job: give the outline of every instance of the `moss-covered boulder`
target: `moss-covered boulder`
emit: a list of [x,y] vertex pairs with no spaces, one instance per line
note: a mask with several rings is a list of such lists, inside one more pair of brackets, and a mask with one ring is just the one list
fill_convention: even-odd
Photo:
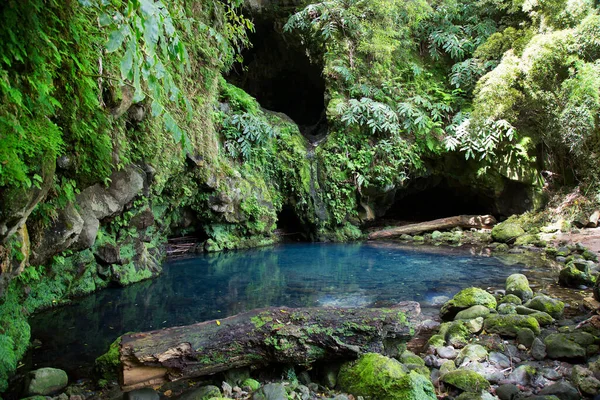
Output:
[[259,389],[260,387],[260,382],[257,381],[257,380],[250,378],[248,378],[244,380],[241,385],[242,388],[246,387],[250,388],[251,391],[255,391]]
[[444,342],[449,344],[456,348],[462,348],[468,344],[471,332],[463,320],[459,320],[451,322],[443,323],[440,327],[438,334],[433,336],[440,336],[443,338]]
[[593,286],[595,282],[595,278],[589,274],[579,270],[571,263],[561,270],[559,274],[559,282],[562,286],[576,288],[580,286]]
[[564,309],[564,303],[561,301],[550,297],[545,295],[536,295],[535,297],[525,304],[526,307],[543,312],[548,314],[554,318],[559,318],[562,316]]
[[552,324],[555,320],[551,315],[545,312],[544,312],[539,311],[528,315],[537,320],[540,326],[546,326]]
[[482,305],[476,305],[464,310],[457,313],[454,319],[457,320],[461,319],[468,320],[480,317],[484,317],[490,314],[491,310],[487,307]]
[[430,380],[414,371],[409,372],[406,367],[396,360],[374,353],[367,353],[355,361],[344,364],[341,368],[338,377],[338,385],[339,389],[357,396],[362,396],[374,399],[407,400],[436,400],[434,388]]
[[464,369],[448,372],[440,378],[442,382],[446,383],[466,392],[478,392],[490,390],[490,383],[481,375],[474,371]]
[[594,343],[595,339],[594,336],[586,332],[575,332],[571,333],[562,333],[550,334],[543,340],[546,347],[547,357],[555,359],[583,359],[586,355],[586,347]]
[[522,300],[517,296],[513,294],[508,294],[504,296],[503,296],[501,300],[498,301],[498,304],[509,304],[520,305],[522,304]]
[[440,317],[444,320],[452,320],[458,312],[462,311],[476,305],[482,305],[492,310],[496,308],[496,300],[493,295],[479,288],[471,287],[462,290],[458,293],[450,300],[443,305],[440,311]]
[[26,393],[28,396],[39,395],[47,396],[58,392],[67,386],[68,382],[68,377],[65,371],[54,368],[42,368],[40,369],[29,372],[26,382]]
[[515,295],[523,301],[527,301],[533,297],[533,292],[529,285],[528,279],[525,275],[521,274],[512,274],[507,278],[506,283],[506,295]]
[[495,333],[503,336],[516,337],[519,329],[526,328],[531,329],[537,336],[540,332],[540,326],[537,320],[533,317],[529,315],[520,315],[510,314],[508,315],[491,315],[486,318],[484,322],[484,330],[489,333]]
[[107,380],[113,380],[118,378],[119,370],[121,364],[119,356],[119,348],[121,340],[121,337],[118,337],[110,346],[108,351],[104,354],[98,357],[95,361],[95,368],[97,373],[103,378]]
[[497,242],[504,243],[510,243],[514,242],[516,238],[525,234],[524,229],[518,224],[510,221],[506,221],[496,225],[492,230],[492,239]]

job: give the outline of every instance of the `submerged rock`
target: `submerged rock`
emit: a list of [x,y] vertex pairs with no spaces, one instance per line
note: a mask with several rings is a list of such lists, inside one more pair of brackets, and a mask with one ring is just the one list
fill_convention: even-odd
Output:
[[68,376],[64,370],[53,368],[43,368],[29,372],[26,382],[26,394],[29,396],[38,395],[42,395],[44,396],[54,394],[66,387],[68,383]]
[[429,379],[413,371],[409,372],[407,368],[396,360],[374,353],[367,353],[355,361],[343,365],[338,376],[338,386],[341,390],[355,395],[381,399],[398,400],[411,399],[436,400],[435,390]]
[[462,290],[458,293],[450,300],[443,305],[440,311],[440,317],[444,320],[452,320],[460,311],[465,310],[473,306],[478,305],[484,306],[492,310],[496,308],[496,300],[493,295],[479,288],[471,287]]

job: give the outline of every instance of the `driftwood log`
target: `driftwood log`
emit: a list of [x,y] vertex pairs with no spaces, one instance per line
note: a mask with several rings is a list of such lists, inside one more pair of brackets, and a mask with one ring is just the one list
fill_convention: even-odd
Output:
[[455,227],[466,228],[490,228],[496,224],[496,219],[490,215],[460,215],[458,216],[443,218],[425,222],[407,225],[371,232],[368,239],[373,239],[388,238],[405,234],[415,234],[429,231],[450,229]]
[[405,302],[391,308],[380,309],[366,308],[301,308],[297,309],[279,308],[269,308],[251,311],[224,319],[142,333],[123,335],[120,347],[120,358],[122,366],[122,388],[126,391],[176,380],[203,376],[239,367],[259,367],[274,363],[289,363],[299,365],[307,365],[316,361],[328,359],[352,359],[365,352],[374,352],[394,354],[400,344],[408,341],[415,333],[414,322],[420,311],[419,303]]

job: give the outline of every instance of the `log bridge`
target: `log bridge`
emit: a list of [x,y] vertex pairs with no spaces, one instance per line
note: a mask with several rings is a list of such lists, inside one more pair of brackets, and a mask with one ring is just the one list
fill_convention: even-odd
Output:
[[308,365],[317,361],[327,360],[353,359],[362,353],[373,352],[394,355],[398,350],[398,345],[406,342],[414,336],[417,317],[421,313],[417,302],[405,302],[391,308],[301,308],[295,309],[280,307],[255,310],[223,319],[154,331],[123,335],[120,346],[120,352],[122,387],[125,391],[162,384],[167,382],[213,374],[234,368],[246,367],[257,368],[273,363]]

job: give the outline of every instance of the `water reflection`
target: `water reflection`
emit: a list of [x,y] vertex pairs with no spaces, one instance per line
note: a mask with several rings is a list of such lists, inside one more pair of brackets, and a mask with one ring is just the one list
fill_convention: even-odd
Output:
[[474,255],[464,250],[440,250],[405,248],[393,242],[348,244],[291,244],[268,248],[203,256],[173,261],[167,264],[161,277],[122,289],[108,289],[78,300],[72,305],[40,314],[32,319],[32,337],[42,341],[43,346],[31,355],[31,361],[36,367],[49,365],[65,369],[76,377],[80,373],[84,374],[95,358],[106,350],[111,341],[125,332],[151,330],[225,317],[250,309],[268,306],[383,306],[406,300],[416,300],[425,304],[439,304],[462,288],[473,285],[488,286],[502,284],[507,276],[527,267],[519,263],[506,265],[495,258]]

